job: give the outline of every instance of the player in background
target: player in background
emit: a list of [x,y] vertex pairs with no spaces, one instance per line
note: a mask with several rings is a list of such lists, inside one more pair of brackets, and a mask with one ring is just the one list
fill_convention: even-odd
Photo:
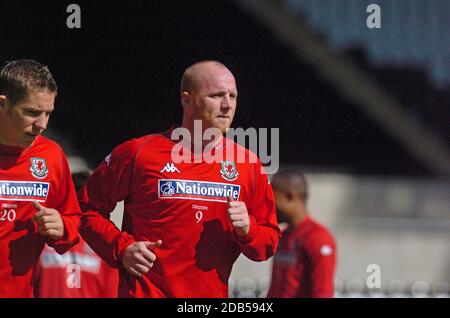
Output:
[[0,283],[0,297],[33,297],[33,277],[38,260],[45,243],[51,246],[59,253],[64,253],[79,240],[80,210],[66,157],[60,145],[40,135],[47,127],[50,116],[54,109],[54,103],[57,92],[57,86],[48,68],[35,61],[29,60],[17,60],[6,63],[0,70]]
[[272,185],[276,201],[278,221],[287,223],[288,227],[283,232],[273,263],[272,280],[267,297],[274,298],[320,298],[329,298],[334,296],[334,280],[336,260],[336,245],[332,234],[322,225],[310,217],[307,209],[308,189],[304,175],[296,170],[285,170],[274,175],[272,179]]
[[[59,256],[53,248],[46,245],[40,257],[36,272],[34,293],[36,297],[43,298],[118,298],[118,270],[107,265],[89,246],[84,240],[80,239],[80,242],[64,254]],[[81,188],[91,174],[88,170],[85,170],[71,174],[77,191]]]
[[[237,90],[234,76],[223,64],[215,61],[202,61],[191,66],[184,72],[181,82],[181,103],[183,107],[183,121],[181,127],[190,133],[190,142],[179,150],[190,160],[173,161],[172,151],[178,144],[171,139],[173,130],[145,136],[125,142],[114,149],[100,165],[79,193],[80,202],[83,212],[81,234],[91,247],[111,265],[119,267],[121,276],[119,294],[123,297],[228,297],[228,281],[233,264],[241,253],[255,261],[266,260],[273,255],[279,239],[280,231],[277,224],[275,206],[272,190],[259,160],[254,163],[238,162],[233,155],[243,154],[249,156],[249,151],[223,136],[231,124],[236,110]],[[125,200],[122,231],[118,230],[109,219],[109,214],[120,200]],[[219,134],[212,144],[200,138],[200,143],[195,143],[195,119],[202,124],[201,134],[209,127]],[[210,159],[221,157],[228,160],[206,162],[206,156]],[[208,155],[202,156],[207,145],[211,147]]]

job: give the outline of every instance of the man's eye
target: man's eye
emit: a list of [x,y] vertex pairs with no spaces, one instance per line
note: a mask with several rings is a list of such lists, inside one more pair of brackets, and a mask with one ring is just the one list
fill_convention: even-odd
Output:
[[39,116],[39,112],[33,111],[26,111],[26,114],[30,116],[35,117]]

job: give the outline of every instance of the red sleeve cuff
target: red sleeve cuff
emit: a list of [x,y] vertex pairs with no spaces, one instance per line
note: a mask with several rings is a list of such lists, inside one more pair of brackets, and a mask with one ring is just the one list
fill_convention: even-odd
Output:
[[55,249],[58,254],[63,254],[73,246],[79,242],[79,234],[80,218],[78,215],[74,216],[67,216],[61,215],[62,220],[64,225],[64,234],[62,238],[57,240],[52,240],[51,238],[47,238],[46,242],[50,246]]
[[122,263],[122,255],[125,249],[130,245],[136,242],[136,241],[133,236],[125,232],[121,232],[120,236],[117,240],[116,246],[115,257],[120,266]]
[[245,245],[251,242],[257,234],[258,233],[257,229],[258,225],[254,217],[250,215],[249,214],[250,224],[249,231],[247,235],[245,236],[240,236],[235,233],[235,235],[237,239],[238,242]]

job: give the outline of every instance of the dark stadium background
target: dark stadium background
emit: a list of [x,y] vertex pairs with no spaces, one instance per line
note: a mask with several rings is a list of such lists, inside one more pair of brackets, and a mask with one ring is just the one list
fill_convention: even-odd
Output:
[[76,1],[82,9],[82,29],[70,29],[66,28],[66,7],[71,1],[20,1],[1,2],[0,61],[30,57],[50,66],[59,86],[59,94],[50,127],[69,141],[77,152],[94,168],[114,146],[129,138],[163,130],[181,122],[181,110],[178,94],[179,80],[184,69],[195,61],[206,59],[217,59],[229,66],[236,76],[240,93],[234,127],[280,128],[280,159],[282,163],[340,170],[360,174],[428,175],[430,171],[344,97],[331,85],[320,79],[310,65],[303,64],[281,43],[251,17],[245,14],[230,1],[187,0],[183,1]]

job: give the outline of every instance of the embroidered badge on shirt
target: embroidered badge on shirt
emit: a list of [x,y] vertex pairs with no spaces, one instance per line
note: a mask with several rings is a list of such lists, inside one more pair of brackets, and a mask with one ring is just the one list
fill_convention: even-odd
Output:
[[31,162],[30,169],[32,176],[38,179],[43,179],[47,177],[48,175],[48,169],[46,165],[46,160],[42,158],[31,158]]
[[239,174],[238,174],[236,166],[234,162],[232,161],[222,161],[221,164],[221,168],[220,172],[222,177],[226,180],[229,181],[233,181],[237,179]]

